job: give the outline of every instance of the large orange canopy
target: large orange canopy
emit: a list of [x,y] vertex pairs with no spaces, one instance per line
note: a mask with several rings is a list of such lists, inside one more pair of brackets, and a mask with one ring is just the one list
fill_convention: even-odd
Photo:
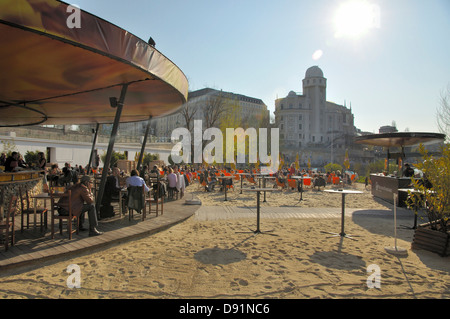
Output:
[[130,33],[106,21],[86,12],[80,10],[79,28],[70,28],[68,22],[76,22],[75,12],[64,2],[53,0],[1,0],[0,5],[0,126],[32,125],[37,124],[72,124],[113,123],[116,110],[110,106],[109,97],[119,97],[122,84],[129,84],[120,121],[125,122],[146,120],[151,116],[158,116],[170,113],[186,102],[188,91],[188,82],[185,76],[177,66],[152,46]]

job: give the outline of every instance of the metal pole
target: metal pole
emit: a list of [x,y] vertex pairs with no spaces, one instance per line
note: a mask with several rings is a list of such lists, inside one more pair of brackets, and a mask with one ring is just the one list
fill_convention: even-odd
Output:
[[147,124],[146,130],[143,141],[139,158],[137,166],[137,168],[138,172],[140,168],[143,160],[143,157],[146,145],[148,135],[150,131],[151,122],[152,116],[150,116]]
[[96,209],[98,215],[100,209],[105,186],[111,159],[115,140],[120,122],[120,119],[127,90],[128,84],[124,84],[122,87],[121,94],[119,101],[117,104],[117,108],[110,139],[103,169],[102,176],[96,203]]
[[98,135],[99,127],[100,124],[98,123],[97,122],[96,127],[93,142],[92,146],[91,151],[90,157],[87,169],[87,174],[89,174],[91,167],[93,159],[94,154],[94,150],[95,148]]

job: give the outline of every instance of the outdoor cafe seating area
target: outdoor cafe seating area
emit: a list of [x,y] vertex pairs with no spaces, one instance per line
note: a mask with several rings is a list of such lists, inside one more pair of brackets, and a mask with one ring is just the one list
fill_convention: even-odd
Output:
[[[124,222],[136,222],[143,221],[151,217],[157,217],[164,214],[165,203],[182,199],[185,191],[184,187],[189,187],[191,191],[210,192],[224,192],[226,201],[227,192],[232,191],[241,193],[243,188],[265,187],[288,193],[294,193],[340,187],[345,183],[350,183],[355,180],[356,176],[349,176],[348,179],[331,172],[326,174],[303,170],[281,170],[275,173],[262,174],[259,169],[221,169],[210,166],[205,167],[201,166],[195,169],[191,167],[181,167],[178,175],[184,179],[183,188],[169,187],[167,166],[153,170],[141,171],[141,175],[150,191],[146,192],[143,186],[138,199],[143,205],[131,208],[127,201],[127,195],[129,191],[126,186],[129,173],[123,170],[118,178],[121,189],[120,197],[110,200],[114,216],[103,217],[99,208],[97,214],[99,221],[104,222],[120,221],[125,226]],[[61,186],[45,176],[43,183],[43,190],[38,194],[33,193],[25,187],[19,187],[19,196],[11,197],[9,203],[4,202],[8,208],[1,214],[3,235],[0,240],[6,250],[28,232],[32,232],[50,240],[57,238],[67,238],[72,239],[74,235],[80,236],[78,220],[70,211],[68,216],[59,216],[57,204],[58,200],[76,181],[67,181]],[[92,171],[91,177],[93,194],[96,200],[99,193],[102,175],[102,170]],[[77,175],[78,179],[84,175]]]

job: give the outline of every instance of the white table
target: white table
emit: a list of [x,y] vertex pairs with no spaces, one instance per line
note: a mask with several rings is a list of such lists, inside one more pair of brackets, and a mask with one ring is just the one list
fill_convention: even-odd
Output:
[[303,200],[302,196],[303,192],[303,183],[304,179],[308,179],[311,180],[311,177],[305,177],[302,175],[300,176],[291,176],[291,178],[299,180],[301,180],[300,183],[300,197],[299,201],[302,201]]
[[355,239],[345,233],[344,229],[345,213],[345,196],[348,194],[361,194],[364,192],[352,190],[347,190],[343,189],[345,190],[324,190],[324,192],[340,194],[342,195],[342,202],[341,223],[341,232],[339,233],[327,232],[323,231],[323,233],[328,233],[334,235],[330,237],[336,237],[340,236],[342,238],[346,238]]
[[241,187],[240,194],[242,194],[243,182],[243,177],[245,176],[249,176],[252,174],[248,173],[237,173],[237,175],[240,175]]
[[[257,179],[258,177],[259,181],[259,187],[266,188],[266,180],[269,179],[275,179],[276,177],[268,175],[270,174],[265,174],[261,173],[256,175],[258,175]],[[264,191],[264,198],[263,202],[266,202],[266,191]],[[261,179],[263,182],[262,186],[261,184]]]
[[[256,192],[257,194],[257,228],[255,231],[251,231],[255,234],[261,234],[263,233],[260,229],[260,193],[263,192],[271,192],[276,190],[272,188],[246,188],[243,190],[247,191]],[[266,231],[264,233],[273,232],[271,231]]]

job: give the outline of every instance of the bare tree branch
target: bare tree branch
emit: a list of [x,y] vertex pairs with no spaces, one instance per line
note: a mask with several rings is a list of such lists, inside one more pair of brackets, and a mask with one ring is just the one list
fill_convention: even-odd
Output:
[[440,104],[437,109],[436,119],[438,128],[441,133],[446,134],[446,138],[448,142],[450,139],[450,84],[448,84],[446,91],[441,92],[441,97]]

